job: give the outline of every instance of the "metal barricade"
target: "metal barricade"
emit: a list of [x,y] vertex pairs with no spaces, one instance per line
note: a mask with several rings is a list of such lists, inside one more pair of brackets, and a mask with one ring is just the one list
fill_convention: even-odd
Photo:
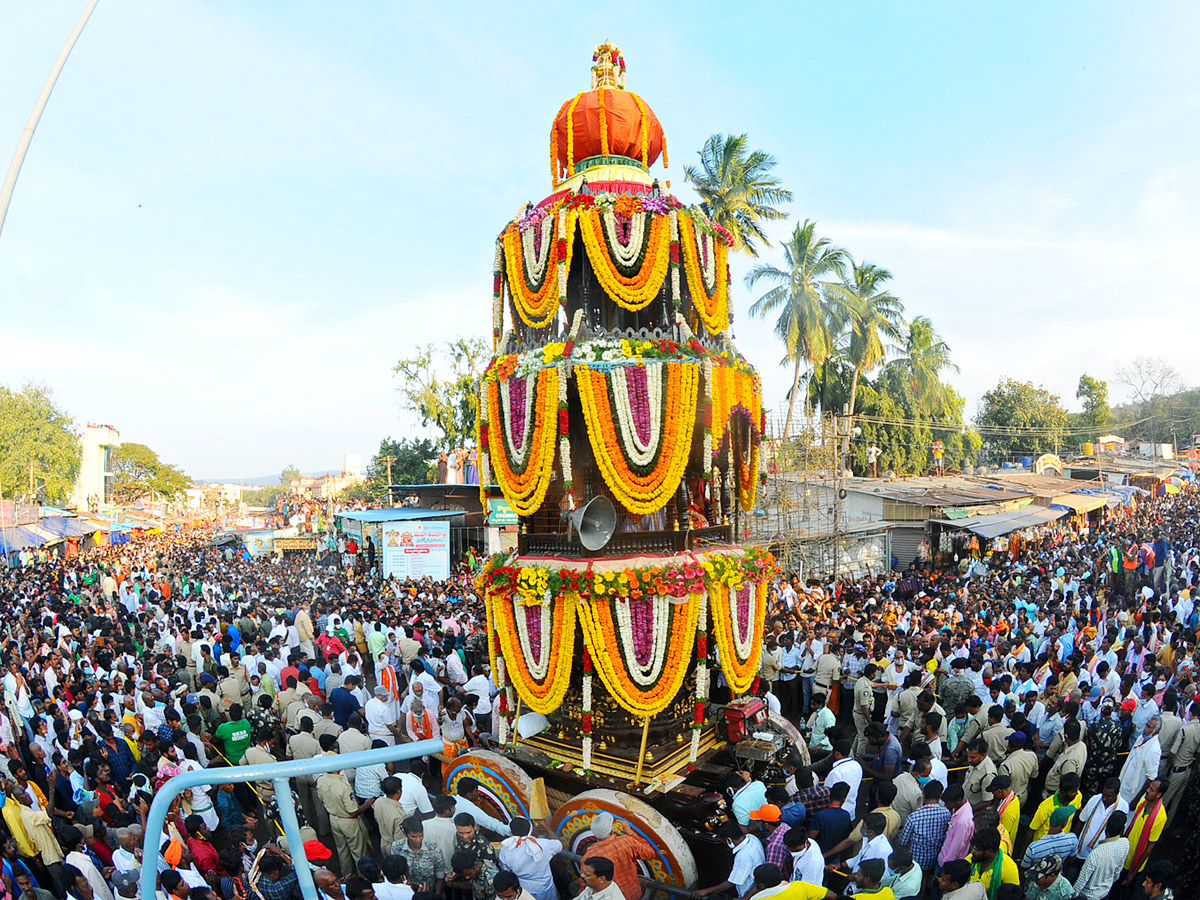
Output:
[[304,900],[318,900],[318,894],[304,850],[289,780],[296,777],[321,774],[339,770],[412,759],[443,752],[442,740],[432,739],[346,754],[324,755],[300,761],[284,761],[267,765],[208,768],[186,772],[169,780],[155,793],[147,816],[139,892],[142,900],[153,900],[156,895],[160,838],[169,808],[175,797],[191,788],[233,783],[271,781],[274,785],[276,803]]

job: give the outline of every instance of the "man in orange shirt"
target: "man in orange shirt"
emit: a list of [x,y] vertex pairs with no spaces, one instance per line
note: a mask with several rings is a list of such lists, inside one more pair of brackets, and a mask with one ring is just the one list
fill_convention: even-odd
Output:
[[656,851],[646,840],[634,834],[614,833],[614,818],[610,813],[602,812],[593,817],[590,824],[590,830],[597,840],[588,846],[583,855],[584,862],[594,855],[612,860],[614,868],[613,882],[620,889],[626,900],[639,900],[645,891],[639,880],[638,860],[651,860],[657,857]]

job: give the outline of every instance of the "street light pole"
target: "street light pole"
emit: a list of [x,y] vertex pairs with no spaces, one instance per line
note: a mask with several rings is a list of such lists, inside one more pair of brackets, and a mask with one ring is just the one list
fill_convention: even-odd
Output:
[[62,49],[49,76],[46,81],[23,131],[0,192],[0,231],[1,233],[16,181],[35,130],[59,75],[84,27],[97,4],[99,0],[90,0]]
[[398,459],[392,455],[380,458],[386,463],[388,476],[388,488],[389,508],[394,505],[392,489],[392,462]]

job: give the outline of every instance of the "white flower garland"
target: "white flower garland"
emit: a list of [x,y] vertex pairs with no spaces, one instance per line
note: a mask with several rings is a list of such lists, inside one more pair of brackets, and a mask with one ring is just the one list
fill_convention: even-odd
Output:
[[514,613],[521,651],[530,674],[536,681],[543,681],[547,674],[551,658],[550,647],[553,638],[552,631],[551,601],[543,601],[537,608],[541,617],[541,629],[542,639],[538,655],[535,659],[529,636],[527,615],[530,606],[514,603]]
[[[559,258],[557,265],[558,287],[558,296],[560,307],[565,308],[567,301],[566,293],[568,276],[566,258],[566,253]],[[556,217],[557,225],[557,238],[565,242],[567,226],[567,217],[572,214],[565,210]]]
[[498,281],[498,285],[494,284],[492,312],[492,317],[494,352],[499,349],[501,333],[503,325],[503,299],[504,287],[503,258],[502,254],[503,246],[503,240],[497,239],[494,260],[494,281]]
[[632,266],[640,256],[645,236],[646,213],[642,212],[633,213],[630,217],[629,244],[623,244],[618,240],[616,217],[612,210],[601,211],[601,218],[608,240],[610,252],[617,263],[627,268]]
[[[582,713],[591,715],[593,703],[592,692],[592,673],[584,673],[583,678],[582,693],[583,697],[582,704]],[[586,771],[590,771],[592,767],[592,731],[594,731],[594,722],[588,733],[584,734],[582,744],[582,768]]]
[[[708,409],[712,410],[713,390],[713,364],[710,358],[706,358],[703,363],[703,372],[705,399]],[[713,448],[711,413],[704,429],[702,461],[706,467],[711,467]]]
[[[507,698],[505,679],[505,666],[503,657],[497,657],[496,662],[496,684],[498,693],[503,695]],[[502,747],[507,741],[507,713],[501,713],[497,708],[496,724],[498,742]]]
[[697,261],[705,288],[711,295],[716,289],[717,267],[716,263],[715,242],[714,236],[697,228],[695,232]]
[[651,627],[653,638],[652,648],[649,661],[644,665],[638,662],[634,646],[633,624],[629,598],[618,599],[614,604],[615,622],[621,639],[620,643],[627,671],[633,681],[643,687],[650,687],[659,681],[665,664],[668,641],[668,628],[670,601],[665,594],[655,594],[652,599],[652,616]]
[[[491,486],[490,453],[488,442],[482,439],[482,432],[489,423],[488,418],[488,387],[486,383],[480,383],[479,388],[478,405],[480,421],[480,444],[479,449],[479,474],[481,494]],[[485,513],[487,505],[484,501]]]
[[[680,276],[680,264],[673,261],[670,265],[671,289],[671,298],[674,307],[678,309],[681,303]],[[677,211],[673,210],[670,213],[670,235],[672,244],[678,248],[680,244]],[[677,313],[677,321],[682,321],[682,315]]]
[[[575,509],[573,485],[573,472],[569,434],[562,434],[559,440],[559,446],[560,466],[565,490],[567,491],[571,510]],[[567,362],[561,362],[558,367],[559,373],[558,381],[559,385],[559,409],[562,410],[567,402],[567,392],[569,369]]]
[[[514,468],[523,469],[532,448],[532,443],[529,439],[533,429],[533,401],[536,390],[536,381],[530,376],[515,376],[500,382],[501,399],[504,416],[504,434],[510,457],[514,464]],[[524,426],[519,445],[513,432],[513,421],[510,390],[511,381],[519,377],[524,377],[525,395],[524,399],[525,413]]]
[[752,645],[757,597],[757,591],[755,585],[749,581],[742,586],[749,590],[748,614],[744,623],[739,621],[738,608],[740,604],[737,592],[741,589],[730,588],[730,615],[732,627],[733,646],[739,662],[748,660],[753,649]]
[[[696,702],[707,702],[707,693],[709,680],[706,659],[698,659],[696,666]],[[708,618],[708,597],[706,593],[701,599],[697,623],[697,635],[706,635]],[[693,723],[689,752],[689,765],[694,765],[698,757],[699,746],[701,729],[695,727]]]
[[[525,229],[520,232],[523,250],[523,256],[526,276],[528,284],[539,284],[545,275],[550,253],[553,237],[553,230],[558,217],[548,216],[538,223]],[[541,244],[540,253],[536,248],[534,228],[541,228]]]
[[626,453],[635,465],[648,467],[654,460],[663,435],[662,385],[664,366],[647,362],[645,366],[650,431],[647,442],[643,444],[638,434],[629,394],[625,368],[617,369],[610,374],[610,382],[613,389],[616,417],[619,428],[618,433]]

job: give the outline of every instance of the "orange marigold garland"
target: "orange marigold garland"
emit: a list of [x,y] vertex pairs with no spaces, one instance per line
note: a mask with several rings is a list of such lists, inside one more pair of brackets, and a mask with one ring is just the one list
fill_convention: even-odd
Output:
[[618,411],[613,409],[608,374],[580,365],[576,366],[575,375],[591,446],[603,478],[617,501],[629,511],[639,515],[646,515],[661,509],[673,496],[684,473],[690,453],[697,408],[699,365],[680,362],[664,362],[667,372],[664,409],[650,409],[651,415],[662,415],[660,445],[652,466],[643,474],[637,473],[627,458],[616,426]]
[[[529,710],[545,715],[554,712],[560,707],[569,685],[575,649],[577,604],[574,598],[562,595],[534,604],[524,604],[519,593],[507,597],[491,596],[487,601],[496,635],[495,642],[505,662],[507,678]],[[533,652],[528,620],[531,614],[540,616],[550,627],[540,627],[539,652]],[[539,679],[537,670],[543,666],[545,670]],[[540,615],[549,607],[549,615]],[[518,617],[526,617],[523,625]]]
[[567,169],[566,173],[567,177],[574,175],[573,134],[574,116],[575,108],[583,94],[581,91],[569,102],[569,106],[567,112]]
[[650,305],[661,290],[668,272],[670,260],[671,237],[669,216],[646,214],[646,233],[644,251],[636,272],[628,276],[620,272],[608,243],[602,209],[591,208],[579,212],[579,226],[587,254],[598,280],[610,298],[621,307],[630,311],[639,311]]
[[735,424],[730,430],[733,459],[736,467],[738,498],[741,509],[745,511],[753,510],[758,483],[758,475],[760,451],[760,443],[751,429],[747,429],[750,434],[748,440],[744,440],[739,426]]
[[640,113],[640,138],[641,160],[642,166],[644,170],[648,171],[649,163],[648,119],[645,105],[643,100],[635,93],[629,92],[638,108]]
[[[636,717],[657,716],[674,701],[682,687],[692,662],[697,618],[703,595],[692,594],[680,603],[672,602],[662,594],[658,604],[665,605],[666,622],[655,620],[653,627],[666,641],[658,671],[636,677],[628,661],[634,659],[633,636],[617,624],[617,605],[629,602],[624,598],[594,597],[579,604],[579,618],[594,668],[612,697],[626,710]],[[656,602],[651,598],[643,598],[640,602]]]
[[552,475],[556,441],[559,428],[559,401],[558,368],[549,366],[526,380],[526,390],[533,390],[536,383],[536,393],[529,408],[534,422],[526,425],[523,448],[525,458],[523,464],[519,464],[510,448],[511,439],[520,440],[522,435],[512,435],[511,410],[504,410],[501,395],[502,384],[500,380],[486,382],[488,415],[485,433],[480,435],[481,447],[486,443],[489,459],[496,481],[510,504],[520,517],[531,515],[542,506]]
[[[709,333],[716,335],[726,330],[729,324],[728,293],[725,246],[711,235],[699,236],[692,217],[681,214],[678,218],[682,256],[692,302],[700,319]],[[708,258],[708,266],[704,265],[704,257]],[[706,247],[700,247],[702,240]]]
[[[516,223],[510,223],[502,233],[508,285],[514,308],[522,320],[531,327],[542,328],[550,324],[557,314],[560,304],[559,278],[560,272],[559,263],[560,253],[567,251],[557,237],[555,226],[557,222],[552,219],[546,229],[549,233],[542,239],[548,242],[548,246],[544,248],[545,260],[538,275],[541,279],[530,283],[530,271],[537,268],[527,264],[522,231]],[[542,228],[542,224],[535,224],[529,228]]]
[[761,418],[762,402],[761,387],[757,376],[729,365],[714,365],[712,371],[711,453],[715,456],[721,453],[730,418],[737,409],[743,411],[754,428],[758,429]]
[[568,99],[562,105],[552,121],[551,138],[551,156],[552,186],[557,188],[561,180],[561,170],[558,158],[558,139],[557,128],[558,122],[572,101]]
[[[759,669],[765,619],[767,595],[770,584],[769,578],[757,583],[748,581],[739,585],[721,584],[714,586],[710,593],[712,600],[712,612],[710,622],[720,658],[720,665],[734,696],[746,693],[751,687]],[[734,619],[742,602],[748,604],[747,615]]]

